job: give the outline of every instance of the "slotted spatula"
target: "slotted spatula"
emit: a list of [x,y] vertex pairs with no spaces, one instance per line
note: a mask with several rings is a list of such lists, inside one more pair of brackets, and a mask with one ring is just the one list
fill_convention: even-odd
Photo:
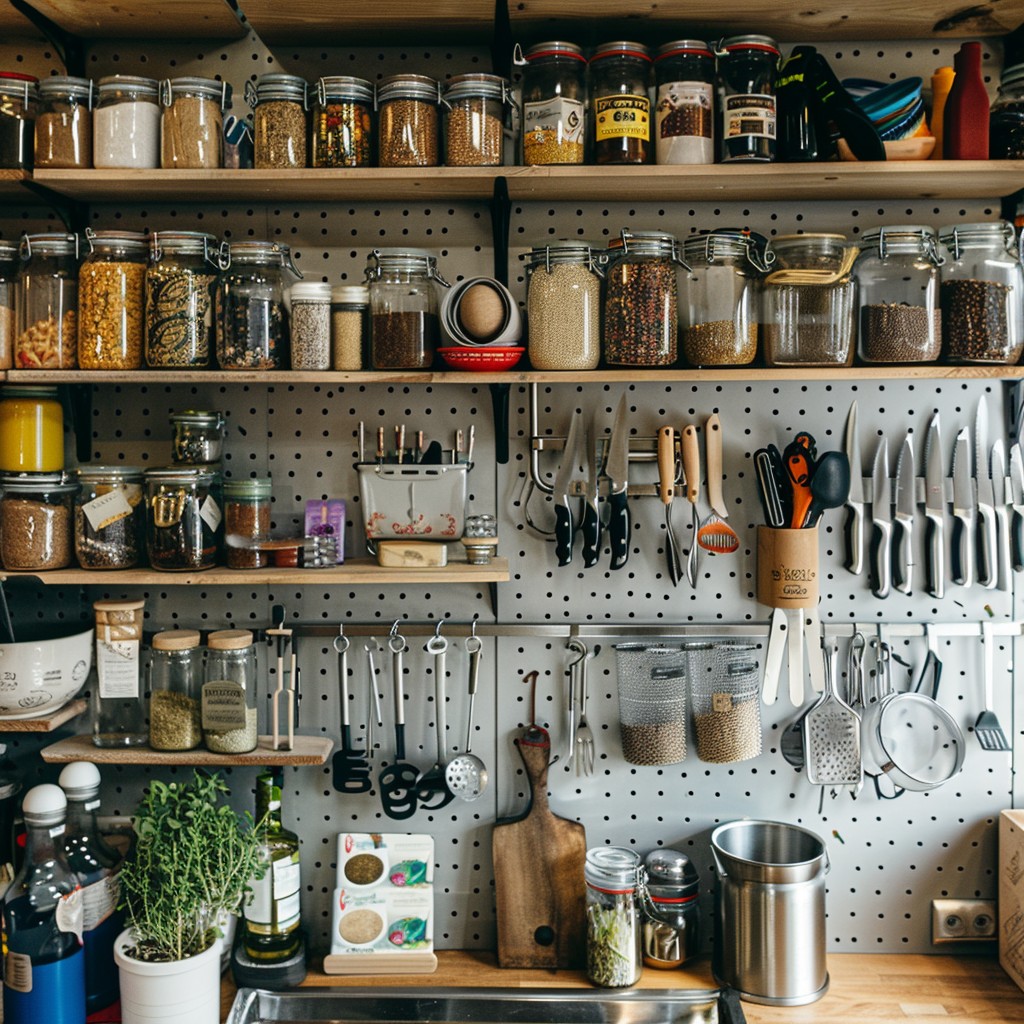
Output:
[[1008,751],[1010,746],[996,714],[993,709],[993,676],[994,634],[991,623],[983,621],[981,627],[983,645],[985,706],[975,723],[975,734],[982,749],[992,752]]
[[821,786],[856,786],[862,779],[862,766],[860,744],[860,715],[839,695],[836,683],[837,646],[834,642],[821,652],[824,662],[824,692],[817,702],[807,713],[803,727],[805,769],[809,783]]
[[338,655],[339,693],[341,704],[341,747],[334,755],[332,761],[333,786],[338,792],[353,793],[367,792],[371,787],[370,767],[365,757],[365,751],[352,747],[349,707],[349,696],[347,654],[350,644],[349,638],[340,633],[334,640],[334,647]]

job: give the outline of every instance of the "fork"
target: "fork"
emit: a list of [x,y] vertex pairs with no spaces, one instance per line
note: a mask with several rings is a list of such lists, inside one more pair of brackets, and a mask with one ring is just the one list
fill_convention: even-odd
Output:
[[575,763],[577,776],[582,774],[588,777],[594,775],[595,757],[595,743],[592,730],[586,718],[586,707],[588,695],[587,682],[587,662],[597,653],[598,647],[589,656],[583,659],[579,666],[580,681],[579,686],[579,704],[580,712],[575,731]]

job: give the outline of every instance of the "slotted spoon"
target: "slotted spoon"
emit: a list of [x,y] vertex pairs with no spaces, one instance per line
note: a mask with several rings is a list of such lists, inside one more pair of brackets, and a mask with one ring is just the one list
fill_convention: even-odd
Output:
[[839,694],[836,684],[837,647],[834,641],[822,654],[824,661],[824,692],[817,702],[807,713],[803,728],[805,770],[810,784],[822,786],[856,786],[862,779],[862,766],[860,744],[860,716]]

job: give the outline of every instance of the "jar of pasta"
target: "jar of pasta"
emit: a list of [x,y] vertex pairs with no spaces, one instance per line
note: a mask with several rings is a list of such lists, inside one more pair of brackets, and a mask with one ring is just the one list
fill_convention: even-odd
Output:
[[64,76],[46,78],[39,86],[40,109],[35,121],[34,150],[35,168],[87,169],[92,167],[92,126],[93,84],[89,79]]
[[502,162],[505,106],[509,101],[508,82],[499,76],[484,74],[464,74],[453,77],[446,83],[443,96],[443,124],[445,164],[449,166],[500,166]]
[[301,77],[280,73],[269,73],[246,84],[246,98],[254,113],[254,168],[262,169],[302,168],[307,166],[308,102],[306,81]]
[[143,475],[141,469],[121,466],[88,466],[77,470],[79,489],[75,502],[74,544],[76,557],[80,567],[88,569],[129,569],[142,565],[145,534],[145,505],[143,501]]
[[160,166],[160,125],[159,86],[156,80],[142,77],[114,75],[100,79],[98,83],[98,99],[93,114],[93,159],[95,168],[111,168],[152,169]]
[[212,491],[217,477],[215,473],[199,467],[175,467],[147,470],[145,474],[147,501],[147,546],[150,563],[154,569],[173,571],[201,570],[212,567],[215,563],[222,531],[222,513]]
[[584,164],[584,136],[587,95],[586,80],[587,62],[578,44],[561,41],[551,41],[537,44],[529,48],[524,56],[516,47],[516,64],[523,67],[523,164],[530,165]]
[[374,88],[370,82],[360,78],[345,76],[332,76],[319,78],[316,88],[316,100],[312,115],[312,167],[368,167],[373,165],[373,150]]
[[220,168],[223,162],[223,113],[229,102],[230,88],[226,82],[198,77],[182,77],[164,80],[161,87],[161,100],[164,107],[161,122],[161,168],[205,169]]
[[74,369],[77,365],[77,314],[78,236],[73,234],[47,233],[23,236],[21,244],[22,269],[19,278],[18,303],[18,332],[14,352],[14,367],[20,369]]
[[439,164],[438,144],[439,140],[438,107],[440,100],[439,83],[433,79],[422,75],[403,74],[387,77],[378,85],[379,129],[379,166],[384,167],[433,167]]
[[70,565],[72,560],[72,505],[77,484],[67,481],[61,473],[26,476],[14,475],[0,477],[0,558],[5,569],[13,571],[39,571],[59,569]]

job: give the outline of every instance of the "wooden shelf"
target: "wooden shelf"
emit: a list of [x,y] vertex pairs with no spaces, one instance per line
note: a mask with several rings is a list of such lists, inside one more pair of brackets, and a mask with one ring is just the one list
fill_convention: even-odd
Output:
[[181,752],[156,751],[146,747],[101,748],[94,745],[90,735],[78,735],[60,741],[42,749],[40,754],[44,762],[54,764],[82,761],[104,764],[211,766],[219,767],[320,765],[325,763],[333,747],[333,741],[328,737],[296,735],[293,751],[273,751],[271,736],[260,736],[255,751],[235,755],[217,754],[203,749]]
[[0,733],[51,733],[64,724],[85,712],[88,706],[87,701],[80,699],[71,701],[63,707],[47,716],[35,718],[15,719],[0,719]]
[[91,39],[125,38],[168,39],[238,39],[246,32],[226,0],[28,0],[33,7],[70,34]]
[[[7,198],[13,198],[19,196],[31,198],[23,183],[30,179],[30,175],[24,171],[13,169],[0,169],[0,196]],[[2,26],[0,26],[0,34],[2,34]]]

